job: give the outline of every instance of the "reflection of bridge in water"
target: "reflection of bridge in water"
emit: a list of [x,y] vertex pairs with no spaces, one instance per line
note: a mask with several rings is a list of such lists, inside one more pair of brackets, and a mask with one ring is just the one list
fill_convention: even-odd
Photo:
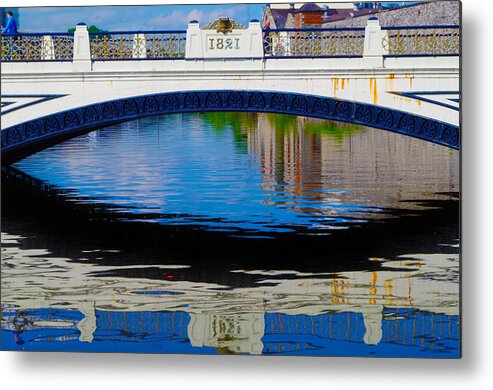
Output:
[[[391,131],[458,149],[460,145],[459,132],[459,26],[399,27],[380,27],[378,20],[370,20],[366,28],[279,30],[262,31],[258,21],[252,21],[246,29],[235,29],[225,34],[208,29],[200,29],[198,22],[191,22],[186,31],[109,32],[104,34],[89,34],[85,25],[78,25],[74,34],[20,34],[2,37],[2,163],[8,163],[61,141],[112,123],[158,114],[186,112],[227,111],[267,112],[300,115],[360,124]],[[235,41],[228,50],[227,40]],[[222,44],[210,46],[211,41]]]
[[[122,342],[157,342],[171,338],[187,340],[195,347],[212,347],[221,352],[247,353],[292,352],[319,348],[328,341],[376,344],[408,345],[440,351],[444,346],[435,340],[458,339],[458,255],[435,254],[394,260],[373,259],[382,265],[382,270],[341,272],[324,277],[292,271],[233,270],[239,275],[255,275],[259,281],[254,287],[229,288],[218,284],[191,282],[176,279],[175,274],[187,268],[183,266],[158,266],[167,276],[160,280],[118,277],[113,271],[135,269],[138,275],[138,266],[116,267],[95,265],[52,256],[44,251],[18,249],[19,237],[6,234],[2,236],[2,303],[4,307],[4,329],[25,332],[46,327],[62,338],[89,342],[118,340]],[[18,314],[29,309],[31,313],[23,328]],[[15,259],[16,267],[9,267],[10,260]],[[38,336],[36,341],[47,341]]]

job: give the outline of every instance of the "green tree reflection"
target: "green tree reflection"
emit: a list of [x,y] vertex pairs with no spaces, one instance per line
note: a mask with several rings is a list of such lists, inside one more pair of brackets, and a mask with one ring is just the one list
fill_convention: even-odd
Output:
[[240,152],[248,153],[248,133],[257,130],[259,126],[259,115],[264,115],[269,124],[276,132],[276,137],[280,142],[285,134],[300,131],[306,132],[311,134],[317,138],[327,136],[335,140],[338,144],[343,142],[343,140],[357,133],[362,131],[362,126],[331,121],[327,120],[290,115],[280,114],[261,114],[245,112],[206,112],[201,114],[207,123],[219,134],[232,130],[234,142]]
[[258,114],[245,112],[206,112],[201,114],[205,121],[212,126],[212,127],[218,134],[223,133],[231,129],[235,145],[240,152],[247,153],[248,151],[248,137],[247,133],[250,131],[255,131],[258,127]]

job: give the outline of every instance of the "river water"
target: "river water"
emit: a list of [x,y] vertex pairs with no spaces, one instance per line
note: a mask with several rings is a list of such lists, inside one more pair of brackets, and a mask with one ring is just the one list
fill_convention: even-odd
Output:
[[459,274],[459,153],[444,147],[377,129],[286,115],[241,113],[201,113],[149,117],[104,128],[59,144],[2,170],[2,350],[139,352],[158,353],[319,355],[332,356],[460,357]]

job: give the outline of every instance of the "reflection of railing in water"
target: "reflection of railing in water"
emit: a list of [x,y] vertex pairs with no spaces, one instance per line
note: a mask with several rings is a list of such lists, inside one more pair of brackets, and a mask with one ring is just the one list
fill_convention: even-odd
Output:
[[[96,326],[90,340],[95,343],[104,341],[154,344],[171,340],[182,342],[189,341],[193,347],[211,347],[222,353],[236,353],[267,354],[305,352],[310,350],[330,347],[332,341],[340,342],[362,343],[368,332],[366,328],[363,314],[350,312],[330,312],[313,316],[276,313],[239,313],[235,315],[222,316],[222,320],[218,322],[218,317],[204,314],[190,314],[182,311],[172,312],[122,312],[95,310]],[[381,329],[382,337],[378,344],[387,344],[425,349],[432,353],[446,352],[451,343],[457,343],[459,338],[459,317],[407,309],[384,309]],[[76,323],[81,321],[81,316],[71,310],[63,310],[52,313],[54,309],[44,309],[30,313],[30,325],[20,329],[7,326],[19,316],[10,311],[3,319],[3,329],[7,332],[13,332],[18,339],[28,343],[33,336],[38,342],[77,341]],[[66,313],[66,319],[73,324],[51,321],[55,314],[59,316],[61,312]],[[42,332],[44,322],[48,322],[46,335]],[[59,329],[55,336],[49,327]],[[85,335],[81,335],[81,341],[88,341]]]
[[[77,340],[73,332],[76,326],[79,333],[78,340],[84,342],[110,341],[133,342],[149,342],[167,338],[189,339],[193,347],[212,347],[224,353],[248,353],[252,354],[301,351],[312,348],[304,342],[291,344],[288,351],[284,342],[276,341],[276,336],[291,336],[295,340],[311,337],[372,345],[389,344],[420,347],[433,351],[441,351],[444,347],[442,342],[434,344],[434,340],[449,340],[453,344],[459,337],[459,318],[454,308],[442,308],[443,312],[432,312],[438,308],[419,309],[412,306],[404,307],[388,307],[379,302],[387,300],[375,292],[375,303],[364,304],[366,300],[360,286],[352,294],[364,296],[359,303],[331,304],[328,297],[317,295],[311,300],[301,296],[297,300],[278,298],[279,302],[270,299],[261,301],[239,297],[211,297],[207,303],[200,297],[188,297],[183,293],[144,295],[132,293],[133,287],[127,283],[128,292],[111,298],[115,303],[115,310],[108,309],[109,303],[88,301],[89,296],[76,293],[84,299],[73,307],[65,309],[26,309],[24,313],[30,312],[30,326],[20,329],[21,334],[38,328],[49,327],[72,329],[72,342]],[[8,324],[17,322],[17,309],[5,308],[4,329],[19,333],[17,328]],[[135,295],[143,298],[132,307],[128,307],[124,297]],[[48,338],[44,341],[60,341],[58,337]],[[340,288],[336,293],[342,297],[346,295]],[[53,300],[62,300],[64,296],[55,296]],[[157,297],[157,301],[151,303],[151,297]],[[69,340],[68,336],[62,336],[63,340]]]
[[[457,340],[459,336],[458,323],[460,317],[401,308],[393,309],[383,308],[382,312],[383,318],[382,325],[382,337],[379,343],[387,343],[422,347],[426,340],[426,335],[433,337],[439,335],[441,339],[448,339]],[[267,337],[277,334],[299,334],[302,329],[306,335],[342,341],[361,342],[366,332],[363,313],[349,312],[330,312],[316,316],[308,316],[302,315],[294,316],[277,313],[270,313],[265,315],[266,323],[265,333]],[[433,345],[432,348],[440,349],[440,346]]]

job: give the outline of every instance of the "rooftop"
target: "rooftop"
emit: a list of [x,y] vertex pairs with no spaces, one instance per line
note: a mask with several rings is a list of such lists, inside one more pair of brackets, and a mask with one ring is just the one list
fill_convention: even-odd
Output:
[[323,10],[321,7],[314,3],[307,3],[303,5],[296,11],[299,12],[323,12]]

